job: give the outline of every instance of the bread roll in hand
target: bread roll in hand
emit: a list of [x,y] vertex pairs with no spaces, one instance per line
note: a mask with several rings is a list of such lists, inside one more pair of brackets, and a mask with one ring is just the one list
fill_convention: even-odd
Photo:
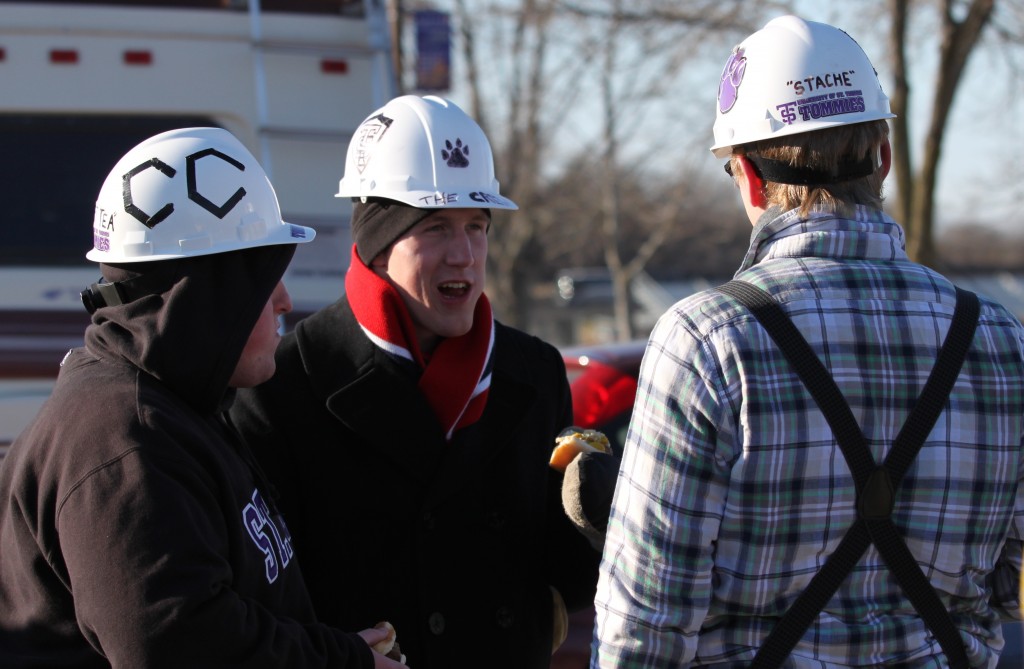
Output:
[[611,454],[612,450],[606,436],[601,431],[580,428],[573,426],[562,431],[555,441],[555,446],[549,461],[550,466],[560,472],[565,473],[567,465],[580,453],[599,452]]
[[374,626],[374,629],[382,629],[387,631],[388,635],[385,639],[371,646],[372,650],[400,663],[405,665],[406,661],[405,656],[401,653],[400,648],[397,642],[397,634],[393,626],[388,621],[381,621]]

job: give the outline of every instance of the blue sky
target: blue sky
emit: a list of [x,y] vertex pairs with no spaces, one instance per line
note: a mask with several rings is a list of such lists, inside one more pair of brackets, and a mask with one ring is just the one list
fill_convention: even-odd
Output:
[[[971,222],[1022,233],[1019,201],[1024,199],[1024,163],[1020,148],[1024,142],[1024,79],[1010,70],[1004,57],[991,47],[975,51],[969,62],[947,127],[936,195],[936,222],[939,229],[954,223]],[[707,110],[707,116],[665,109],[651,110],[636,126],[657,126],[657,138],[651,143],[623,142],[628,152],[630,143],[641,153],[653,147],[668,164],[686,151],[686,161],[709,179],[719,177],[719,161],[712,159],[707,149],[712,142],[710,128],[714,118],[714,98],[719,73],[730,48],[721,44],[704,44],[687,68],[696,73],[675,102],[675,107],[687,106],[694,111]],[[886,57],[886,33],[874,30],[881,23],[858,3],[799,0],[795,3],[806,19],[829,22],[844,29],[860,42],[877,68],[884,90],[891,91],[892,80]],[[919,147],[928,118],[936,49],[933,29],[916,20],[910,24],[913,43],[908,55],[912,69],[912,142]],[[597,113],[591,112],[573,122],[567,121],[561,135],[568,146],[578,146],[580,142],[592,141]],[[456,52],[453,64],[455,88],[446,95],[458,104],[468,106],[467,93],[458,85],[461,65]],[[886,186],[891,196],[895,181],[890,178]]]
[[[936,222],[939,228],[954,223],[972,221],[1004,230],[1023,233],[1020,202],[1024,195],[1024,165],[1020,150],[1024,137],[1024,79],[1009,66],[1005,56],[989,44],[983,44],[971,55],[957,93],[946,129],[936,192]],[[922,13],[911,20],[909,32],[911,39],[907,55],[911,70],[912,142],[919,148],[926,130],[937,59],[935,28],[924,23],[930,18]],[[831,22],[845,29],[861,43],[878,70],[883,87],[888,92],[892,87],[892,79],[886,58],[886,34],[872,31],[880,23],[854,3],[799,0],[795,3],[807,19]],[[890,178],[887,188],[894,188]]]

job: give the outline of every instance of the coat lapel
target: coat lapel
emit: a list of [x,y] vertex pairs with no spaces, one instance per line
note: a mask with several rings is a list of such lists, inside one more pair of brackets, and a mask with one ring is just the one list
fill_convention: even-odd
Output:
[[[394,467],[415,478],[427,480],[436,467],[438,448],[443,442],[443,436],[427,402],[420,394],[414,380],[372,343],[361,330],[346,300],[342,298],[339,302],[300,323],[297,332],[299,348],[315,393],[324,399],[327,409],[346,429],[359,437],[352,446],[359,443],[368,444]],[[326,341],[331,347],[329,351],[311,349],[315,346],[322,346]]]
[[370,367],[347,383],[327,398],[327,408],[335,417],[396,467],[417,478],[428,479],[436,468],[443,435],[435,417],[415,385],[405,377],[390,373],[381,364]]
[[493,377],[486,409],[479,422],[458,432],[451,443],[446,442],[440,424],[411,376],[366,338],[343,298],[323,319],[310,319],[300,328],[299,345],[303,349],[303,328],[307,328],[310,340],[338,342],[324,365],[322,356],[302,356],[322,361],[316,368],[307,366],[307,371],[318,394],[326,398],[327,409],[347,428],[404,474],[430,484],[430,499],[441,499],[464,483],[465,477],[479,476],[504,452],[516,446],[513,436],[522,433],[521,424],[537,399],[537,389],[527,381],[518,366],[525,363],[508,350],[509,341],[502,345],[502,326],[497,325]]

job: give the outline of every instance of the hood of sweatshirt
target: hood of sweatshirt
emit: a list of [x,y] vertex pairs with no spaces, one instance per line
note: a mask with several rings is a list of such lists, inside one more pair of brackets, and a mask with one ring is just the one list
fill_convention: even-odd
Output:
[[256,322],[295,252],[295,244],[258,247],[224,253],[146,263],[100,264],[104,280],[118,283],[125,300],[123,304],[96,309],[85,335],[86,350],[99,358],[124,360],[156,378],[203,414],[214,413],[225,400],[229,381]]

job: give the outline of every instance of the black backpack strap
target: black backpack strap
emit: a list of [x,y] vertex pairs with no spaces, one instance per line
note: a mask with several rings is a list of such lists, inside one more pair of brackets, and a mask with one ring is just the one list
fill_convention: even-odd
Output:
[[758,669],[779,668],[872,542],[913,605],[943,649],[952,668],[968,668],[965,647],[950,615],[915,560],[890,516],[899,483],[937,421],[961,368],[976,328],[980,307],[975,294],[957,288],[957,301],[951,326],[925,387],[881,467],[876,465],[857,422],[832,377],[783,310],[768,293],[748,283],[734,280],[717,289],[740,302],[754,314],[800,377],[827,420],[856,482],[858,517],[827,561],[765,640],[750,666]]

